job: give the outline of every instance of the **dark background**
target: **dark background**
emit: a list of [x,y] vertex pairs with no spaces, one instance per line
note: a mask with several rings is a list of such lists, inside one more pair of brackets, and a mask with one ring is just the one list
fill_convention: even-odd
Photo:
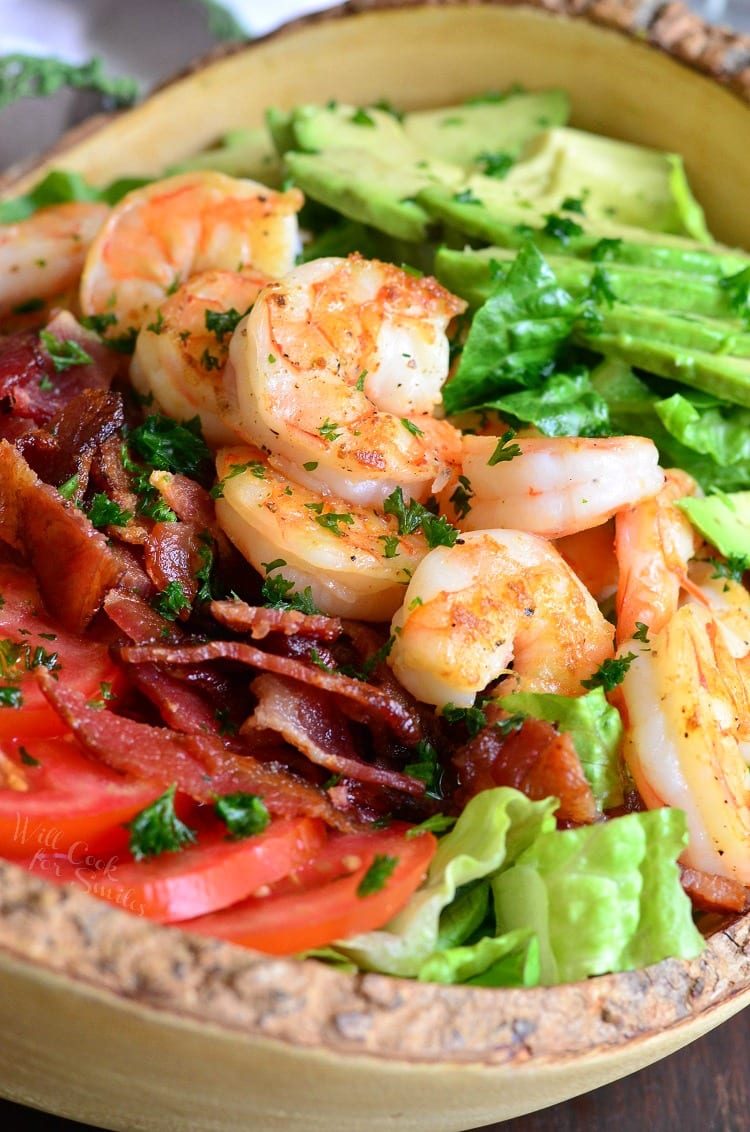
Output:
[[[482,1132],[600,1132],[750,1132],[750,1010],[745,1010],[708,1035],[661,1062],[613,1084],[567,1102],[528,1116],[485,1127]],[[0,1128],[13,1132],[80,1132],[87,1126],[49,1116],[0,1100]]]

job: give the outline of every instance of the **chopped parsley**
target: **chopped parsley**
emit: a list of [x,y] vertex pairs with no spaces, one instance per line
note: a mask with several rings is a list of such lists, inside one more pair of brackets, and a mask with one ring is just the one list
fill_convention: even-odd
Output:
[[175,810],[174,801],[177,784],[173,784],[154,802],[139,813],[124,827],[130,831],[129,848],[135,859],[139,861],[158,856],[166,852],[176,852],[196,841],[196,834],[180,820]]
[[583,233],[583,227],[570,218],[553,213],[545,216],[545,223],[542,229],[543,233],[559,241],[563,246],[567,246],[572,238]]
[[80,478],[78,474],[75,474],[57,488],[58,492],[64,499],[69,500],[73,498],[79,490],[80,484]]
[[242,313],[233,308],[223,311],[212,311],[206,308],[205,315],[205,328],[216,337],[217,341],[221,344],[226,336],[232,334],[241,320],[247,312]]
[[118,504],[103,493],[96,493],[93,498],[88,514],[90,521],[95,527],[100,528],[107,526],[116,526],[121,527],[126,525],[132,517],[131,512],[121,509]]
[[328,530],[337,537],[344,537],[344,532],[338,528],[340,524],[350,525],[354,525],[354,518],[351,514],[345,513],[332,513],[320,514],[316,515],[316,522],[323,528]]
[[0,707],[7,707],[15,709],[21,708],[23,704],[23,696],[22,692],[19,688],[7,686],[0,686]]
[[387,559],[391,559],[397,556],[399,548],[399,540],[397,536],[393,535],[386,535],[378,537],[383,544],[383,556]]
[[87,706],[93,710],[100,710],[104,708],[107,702],[115,698],[111,682],[100,682],[100,696],[87,702]]
[[419,824],[412,827],[408,830],[405,835],[408,840],[428,832],[439,834],[445,832],[452,828],[456,822],[457,818],[442,813],[438,813],[429,817]]
[[499,439],[495,449],[487,462],[488,466],[494,466],[499,463],[509,461],[522,454],[521,446],[510,442],[516,437],[516,431],[513,429],[508,429]]
[[648,629],[648,625],[642,622],[637,621],[635,622],[636,630],[633,635],[633,639],[637,640],[645,644],[649,644]]
[[191,603],[187,596],[183,586],[179,581],[174,580],[169,582],[165,589],[156,595],[151,602],[152,607],[163,617],[168,620],[173,621],[179,617],[180,613],[191,608]]
[[399,535],[409,535],[421,528],[429,547],[433,548],[440,545],[454,546],[459,533],[443,516],[436,516],[423,505],[411,499],[407,505],[400,485],[384,501],[383,508],[386,514],[392,514],[397,518]]
[[232,840],[238,840],[259,834],[269,825],[271,819],[267,808],[260,796],[249,793],[239,792],[215,798],[214,809],[216,813],[226,825]]
[[85,351],[74,339],[59,340],[54,334],[46,330],[41,330],[39,334],[40,340],[52,362],[57,373],[63,372],[74,366],[91,364],[93,360],[90,354]]
[[318,431],[322,438],[329,442],[335,441],[341,434],[340,426],[326,418],[326,419],[317,431]]
[[481,199],[475,196],[471,188],[466,189],[453,194],[453,201],[460,204],[481,205],[482,203]]
[[363,108],[358,108],[351,116],[350,121],[356,125],[368,127],[375,127],[375,121],[371,115]]
[[471,509],[471,505],[470,501],[474,494],[469,481],[467,477],[463,475],[458,475],[458,484],[449,499],[454,508],[456,516],[459,520],[464,519],[469,513]]
[[630,652],[620,657],[605,659],[591,678],[581,681],[582,686],[589,690],[600,687],[606,692],[610,691],[621,684],[633,661],[636,657],[635,653]]
[[416,437],[420,437],[424,435],[423,431],[412,421],[406,418],[401,418],[401,423],[406,430]]
[[441,790],[442,770],[439,761],[438,752],[434,745],[427,740],[421,740],[415,749],[417,760],[408,764],[404,767],[405,773],[424,781],[426,785],[425,793],[429,797],[442,799],[443,795]]
[[205,471],[211,457],[201,433],[201,425],[199,416],[182,422],[178,422],[157,412],[148,416],[144,422],[129,434],[130,445],[151,467],[197,478]]
[[511,154],[506,152],[495,152],[483,151],[476,156],[475,160],[481,167],[483,174],[498,179],[504,179],[516,161]]
[[356,890],[357,897],[361,899],[378,892],[382,890],[398,864],[400,858],[387,855],[376,854],[372,863],[362,878]]
[[591,251],[591,260],[594,262],[599,262],[611,260],[615,258],[623,242],[621,238],[603,238],[594,245]]
[[467,708],[459,707],[449,702],[442,709],[441,715],[450,723],[464,723],[470,738],[475,738],[488,723],[483,707],[475,706]]
[[262,594],[265,604],[270,608],[285,610],[293,609],[306,614],[312,615],[321,613],[313,601],[310,585],[306,587],[302,593],[295,591],[295,583],[280,574],[276,574],[272,577],[267,577],[262,586]]
[[18,747],[21,764],[32,767],[38,767],[42,765],[40,761],[32,756],[24,746],[20,746]]
[[725,560],[713,558],[708,560],[714,571],[710,576],[714,579],[728,579],[742,584],[745,572],[750,568],[750,558],[745,555],[729,555]]
[[27,642],[22,644],[8,639],[0,639],[0,679],[9,682],[17,682],[21,680],[25,672],[30,672],[42,666],[55,675],[60,669],[58,653],[50,653],[41,646],[33,646]]
[[218,499],[223,498],[225,485],[227,481],[240,475],[246,471],[250,471],[257,479],[264,479],[266,476],[266,470],[264,464],[258,461],[250,461],[246,463],[233,465],[228,473],[211,488],[209,493],[213,499]]

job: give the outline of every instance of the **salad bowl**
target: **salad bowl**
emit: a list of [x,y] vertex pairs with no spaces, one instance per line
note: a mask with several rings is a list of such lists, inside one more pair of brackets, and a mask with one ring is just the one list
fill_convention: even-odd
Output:
[[[517,990],[421,983],[370,973],[348,974],[316,962],[274,958],[154,923],[99,902],[79,889],[49,885],[17,864],[1,863],[0,879],[0,1093],[16,1101],[113,1129],[281,1132],[379,1132],[397,1124],[407,1132],[456,1132],[536,1110],[615,1080],[674,1052],[750,1004],[750,914],[718,921],[700,956],[564,985]],[[265,107],[337,100],[360,106],[385,100],[405,110],[452,104],[498,87],[563,88],[571,99],[574,126],[680,154],[716,239],[750,249],[750,219],[745,200],[750,168],[750,41],[707,26],[676,4],[648,16],[640,4],[599,0],[589,3],[401,3],[356,1],[320,15],[299,20],[260,40],[201,61],[132,110],[84,124],[31,166],[9,172],[2,187],[6,197],[22,194],[52,168],[81,173],[95,185],[131,176],[153,176],[194,156],[231,130],[262,124]]]

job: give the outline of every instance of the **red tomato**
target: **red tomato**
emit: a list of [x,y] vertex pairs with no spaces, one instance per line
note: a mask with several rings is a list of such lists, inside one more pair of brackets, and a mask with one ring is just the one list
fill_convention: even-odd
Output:
[[[34,668],[42,664],[61,675],[67,686],[76,689],[88,698],[98,699],[113,685],[123,680],[109,655],[107,646],[97,641],[77,638],[60,627],[47,615],[30,571],[5,563],[0,564],[0,690],[0,726],[0,739],[24,739],[34,736],[63,735],[67,729],[41,692],[34,675]],[[25,649],[22,657],[9,656],[10,649],[18,644]],[[3,704],[4,700],[13,700],[20,692],[19,705]]]
[[86,756],[71,736],[45,739],[31,739],[14,750],[6,740],[2,745],[2,756],[7,761],[0,771],[5,780],[27,788],[0,789],[0,855],[13,858],[53,853],[73,854],[78,859],[100,844],[104,836],[117,829],[163,793],[163,787],[147,784],[118,773]]
[[[188,931],[221,938],[270,954],[286,955],[325,945],[342,938],[381,927],[404,906],[422,881],[437,846],[436,838],[428,832],[407,839],[405,825],[394,825],[388,829],[359,834],[332,835],[323,851],[309,864],[274,888],[268,896],[251,898],[234,907],[182,925]],[[358,888],[377,857],[395,859],[395,866],[377,890],[367,895],[358,895]]]
[[212,822],[207,831],[199,833],[197,842],[175,852],[166,852],[150,860],[137,862],[129,854],[123,859],[116,855],[90,868],[60,857],[34,863],[32,870],[60,882],[76,882],[93,895],[136,913],[164,923],[177,922],[223,908],[244,898],[298,868],[322,849],[326,840],[326,828],[319,819],[303,818],[274,820],[262,833],[239,840],[229,840],[224,823]]

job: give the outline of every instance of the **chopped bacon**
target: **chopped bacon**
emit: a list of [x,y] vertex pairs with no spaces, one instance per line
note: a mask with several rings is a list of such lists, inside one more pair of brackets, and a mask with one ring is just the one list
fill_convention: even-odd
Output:
[[735,880],[683,866],[680,878],[682,886],[690,898],[695,908],[703,911],[716,912],[729,912],[742,913],[750,910],[750,890]]
[[221,722],[215,711],[198,692],[178,678],[154,665],[140,665],[133,670],[132,679],[137,686],[157,707],[165,724],[175,731],[186,733],[220,734]]
[[358,826],[357,821],[335,809],[324,791],[292,774],[278,762],[261,762],[251,754],[228,749],[218,736],[186,734],[125,718],[106,709],[96,710],[89,707],[83,695],[63,688],[46,670],[40,670],[38,678],[44,694],[85,748],[111,768],[166,786],[176,783],[179,789],[201,802],[212,802],[216,796],[239,792],[260,794],[271,812],[287,816],[303,814],[320,818],[334,828],[350,831]]
[[425,783],[408,775],[356,758],[356,747],[349,722],[337,709],[333,698],[297,681],[266,673],[256,678],[253,684],[253,692],[259,702],[249,722],[252,727],[266,728],[278,732],[291,744],[303,752],[310,760],[334,773],[356,780],[373,783],[414,795],[424,795]]
[[6,441],[0,441],[0,538],[25,555],[34,569],[45,604],[50,612],[69,630],[81,634],[100,607],[105,594],[120,578],[123,567],[108,546],[105,538],[75,505],[63,499],[55,489],[41,482],[20,454]]
[[113,622],[125,635],[138,644],[146,644],[157,641],[161,643],[176,643],[184,640],[184,634],[180,628],[161,616],[141,595],[119,589],[111,589],[104,598],[103,609]]
[[121,429],[125,420],[121,396],[98,389],[87,389],[75,396],[45,427],[26,434],[19,439],[16,446],[40,477],[48,483],[58,486],[77,473],[81,480],[78,491],[82,495],[85,490],[94,450]]
[[131,475],[125,468],[122,457],[123,438],[118,435],[104,440],[99,447],[92,469],[92,477],[94,484],[131,517],[125,525],[118,528],[116,533],[118,540],[136,545],[143,545],[147,540],[151,524],[147,524],[137,517],[139,497],[132,489]]
[[593,794],[569,735],[559,733],[548,723],[528,717],[518,729],[505,736],[499,727],[487,726],[454,756],[454,764],[460,775],[462,784],[457,800],[461,806],[481,790],[501,785],[512,786],[536,801],[554,795],[561,803],[556,815],[559,821],[585,824],[595,822],[599,815]]
[[415,745],[422,737],[422,732],[415,717],[397,700],[377,687],[336,672],[331,672],[296,659],[262,651],[251,645],[239,642],[211,641],[204,644],[194,644],[178,648],[154,646],[138,647],[127,646],[120,650],[121,659],[132,664],[147,663],[188,665],[217,660],[228,660],[295,679],[305,684],[310,684],[341,696],[357,704],[365,714],[385,722],[405,745]]
[[213,502],[208,491],[195,481],[184,475],[171,473],[163,470],[155,470],[150,475],[149,482],[159,493],[167,505],[173,510],[180,520],[190,523],[201,530],[207,530],[215,537],[219,537],[222,533],[217,521]]
[[122,357],[103,345],[96,335],[85,330],[69,311],[59,311],[45,329],[61,342],[73,340],[92,358],[92,363],[73,365],[58,374],[48,353],[44,348],[36,331],[24,331],[8,336],[0,346],[0,400],[5,401],[6,411],[16,416],[33,420],[38,425],[45,424],[58,414],[71,400],[85,389],[94,388],[107,390],[123,362]]
[[259,606],[251,606],[239,600],[234,601],[212,601],[210,608],[212,614],[218,622],[237,632],[249,632],[253,639],[263,639],[271,632],[279,632],[286,636],[299,635],[330,641],[338,639],[344,631],[340,618],[317,614],[307,614],[291,609],[276,609]]
[[[144,549],[144,563],[147,573],[158,590],[163,592],[170,583],[179,583],[188,602],[193,603],[200,585],[196,576],[205,562],[200,552],[205,550],[205,543],[191,523],[175,522],[155,522]],[[187,606],[180,613],[181,619],[186,619],[190,611]]]

